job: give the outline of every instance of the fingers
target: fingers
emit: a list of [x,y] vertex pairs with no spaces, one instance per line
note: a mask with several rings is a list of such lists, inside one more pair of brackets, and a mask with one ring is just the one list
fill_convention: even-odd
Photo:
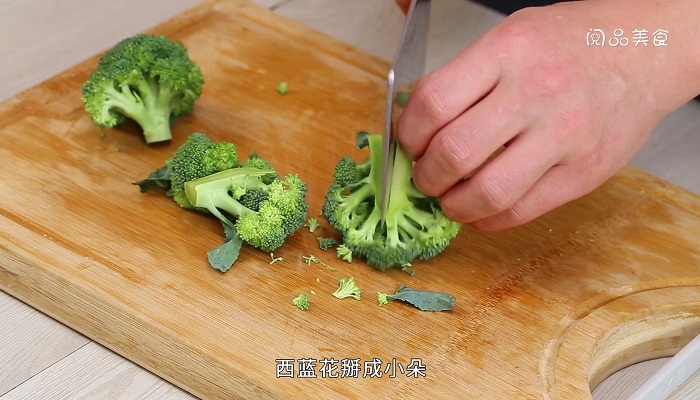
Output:
[[402,113],[398,123],[398,138],[403,148],[414,158],[420,157],[427,148],[433,135],[475,104],[495,87],[499,74],[498,62],[496,57],[490,57],[487,49],[478,41],[440,68],[422,78],[412,92],[408,102]]
[[437,132],[431,140],[422,156],[415,163],[413,176],[416,186],[423,192],[432,196],[440,196],[485,162],[491,154],[522,131],[530,120],[530,116],[521,110],[522,106],[514,95],[506,96],[512,93],[505,85],[500,85],[492,93]]
[[558,165],[546,172],[542,177],[525,195],[504,211],[494,215],[477,221],[472,224],[475,228],[484,231],[496,231],[514,227],[527,223],[552,210],[581,197],[592,191],[604,181],[605,177],[597,179],[579,173],[569,165]]
[[561,159],[561,155],[557,153],[541,139],[537,140],[524,134],[515,139],[505,150],[482,168],[478,173],[449,190],[441,199],[441,205],[446,214],[455,220],[464,223],[470,223],[502,213],[524,196],[532,186],[536,184],[541,177]]

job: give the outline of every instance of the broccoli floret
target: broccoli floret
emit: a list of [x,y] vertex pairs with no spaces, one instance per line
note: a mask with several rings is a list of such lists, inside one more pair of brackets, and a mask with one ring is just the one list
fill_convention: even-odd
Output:
[[177,150],[168,162],[171,184],[169,193],[180,206],[190,209],[194,207],[185,194],[183,185],[187,182],[198,179],[239,166],[239,159],[235,144],[226,142],[214,143],[203,133],[196,132],[190,135],[186,140]]
[[381,306],[388,304],[388,300],[387,296],[389,296],[385,293],[378,293],[378,305]]
[[204,80],[200,68],[190,58],[184,45],[178,42],[174,42],[164,36],[138,34],[120,42],[104,54],[89,78],[83,85],[82,97],[87,113],[96,124],[105,128],[112,128],[130,118],[140,125],[147,143],[153,143],[171,140],[171,120],[175,117],[188,114],[193,110],[195,101],[200,97]]
[[349,279],[340,278],[339,283],[339,287],[333,294],[334,297],[341,299],[348,297],[352,297],[357,300],[361,300],[361,290],[357,287],[353,277],[347,278]]
[[390,167],[393,171],[390,198],[386,209],[385,224],[381,225],[381,206],[380,201],[383,143],[381,135],[370,135],[366,137],[370,154],[366,160],[359,164],[344,156],[336,165],[333,182],[327,191],[322,212],[329,223],[343,235],[343,243],[357,256],[364,259],[369,264],[380,270],[401,266],[418,259],[427,259],[440,253],[459,232],[462,225],[446,217],[436,199],[419,192],[412,180],[413,163],[396,142],[390,158]]
[[[204,209],[235,230],[238,236],[245,242],[254,247],[267,252],[271,252],[281,246],[287,237],[301,227],[305,219],[307,207],[305,202],[306,186],[296,175],[288,175],[282,180],[275,181],[268,186],[260,179],[271,171],[240,167],[227,170],[184,183],[185,194],[189,202],[197,209]],[[247,190],[262,190],[268,192],[268,199],[260,203],[257,211],[247,208],[232,196],[232,187]],[[222,211],[233,217],[236,221],[232,222]]]
[[345,245],[341,244],[336,248],[336,252],[337,258],[341,259],[346,262],[351,263],[352,261],[352,250]]
[[319,248],[324,251],[325,251],[331,248],[336,244],[337,244],[337,240],[333,238],[328,238],[318,237],[317,239],[319,243]]
[[309,232],[312,233],[317,229],[319,228],[319,224],[317,218],[310,218],[304,226],[308,227],[309,228]]
[[292,300],[292,304],[298,308],[303,311],[309,310],[309,302],[308,295],[304,292],[297,297]]

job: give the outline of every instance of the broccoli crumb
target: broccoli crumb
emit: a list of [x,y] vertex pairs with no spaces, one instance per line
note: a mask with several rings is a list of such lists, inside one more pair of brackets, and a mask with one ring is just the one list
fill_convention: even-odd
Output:
[[328,238],[318,237],[319,247],[321,250],[325,251],[333,247],[337,243],[336,239],[332,238]]
[[302,260],[308,265],[311,265],[312,261],[314,263],[319,263],[319,260],[314,255],[311,255],[307,256],[302,256]]
[[312,233],[317,229],[319,228],[319,224],[317,218],[310,218],[304,226],[307,226],[309,229],[310,233]]
[[336,252],[337,258],[347,262],[350,263],[352,262],[352,250],[345,245],[341,244],[336,248]]
[[269,263],[270,265],[274,264],[274,263],[279,261],[283,261],[285,259],[282,257],[274,257],[274,254],[272,253],[270,253],[271,262]]
[[357,300],[361,300],[361,290],[357,287],[353,277],[347,278],[349,279],[340,278],[339,283],[339,287],[333,294],[334,297],[341,299],[348,297],[352,297]]
[[383,293],[378,293],[378,303],[380,307],[384,305],[388,304],[387,294]]
[[320,283],[320,278],[317,277],[316,280],[317,283]]
[[99,134],[99,138],[106,138],[107,136],[108,135],[104,132],[100,132]]
[[281,82],[277,85],[276,90],[279,94],[283,95],[288,93],[288,86],[287,82]]
[[304,292],[297,297],[292,300],[292,304],[294,305],[301,310],[305,311],[309,309],[309,304],[308,295]]
[[328,265],[328,264],[321,262],[320,263],[320,264],[334,272],[335,270],[335,268],[331,266]]
[[414,271],[411,263],[405,263],[401,265],[401,267],[402,271],[407,273],[409,276],[413,276],[414,275]]
[[312,290],[309,292],[313,295],[317,295],[316,294],[314,290]]

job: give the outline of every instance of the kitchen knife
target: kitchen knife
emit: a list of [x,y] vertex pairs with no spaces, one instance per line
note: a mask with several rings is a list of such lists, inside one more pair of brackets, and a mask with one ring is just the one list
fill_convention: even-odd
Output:
[[409,7],[401,36],[400,36],[395,56],[387,77],[388,88],[387,93],[385,128],[383,144],[382,173],[382,183],[380,196],[381,212],[381,223],[384,227],[387,204],[389,200],[392,177],[391,167],[397,144],[396,137],[396,129],[399,115],[414,83],[421,78],[425,72],[425,67],[427,47],[427,37],[430,21],[431,0],[412,0]]

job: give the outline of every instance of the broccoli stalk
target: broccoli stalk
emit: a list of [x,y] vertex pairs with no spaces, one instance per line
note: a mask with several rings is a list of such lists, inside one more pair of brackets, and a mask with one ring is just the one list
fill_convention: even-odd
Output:
[[343,234],[343,243],[356,255],[365,259],[367,263],[380,270],[403,265],[417,259],[427,259],[440,253],[459,232],[461,224],[451,220],[442,212],[436,199],[419,192],[412,180],[413,163],[397,143],[390,157],[390,167],[393,171],[390,195],[385,215],[386,223],[382,227],[380,198],[383,144],[381,135],[367,135],[360,143],[367,143],[370,153],[369,158],[359,164],[346,157],[340,160],[336,166],[333,183],[327,191],[322,213],[333,227]]
[[83,85],[82,99],[86,110],[93,121],[98,125],[105,128],[111,128],[122,123],[128,118],[132,119],[140,125],[147,144],[165,141],[172,139],[171,122],[173,117],[188,114],[193,110],[195,101],[201,96],[203,81],[201,70],[190,58],[185,47],[180,43],[176,43],[163,36],[138,34],[120,42],[104,54],[92,74]]

